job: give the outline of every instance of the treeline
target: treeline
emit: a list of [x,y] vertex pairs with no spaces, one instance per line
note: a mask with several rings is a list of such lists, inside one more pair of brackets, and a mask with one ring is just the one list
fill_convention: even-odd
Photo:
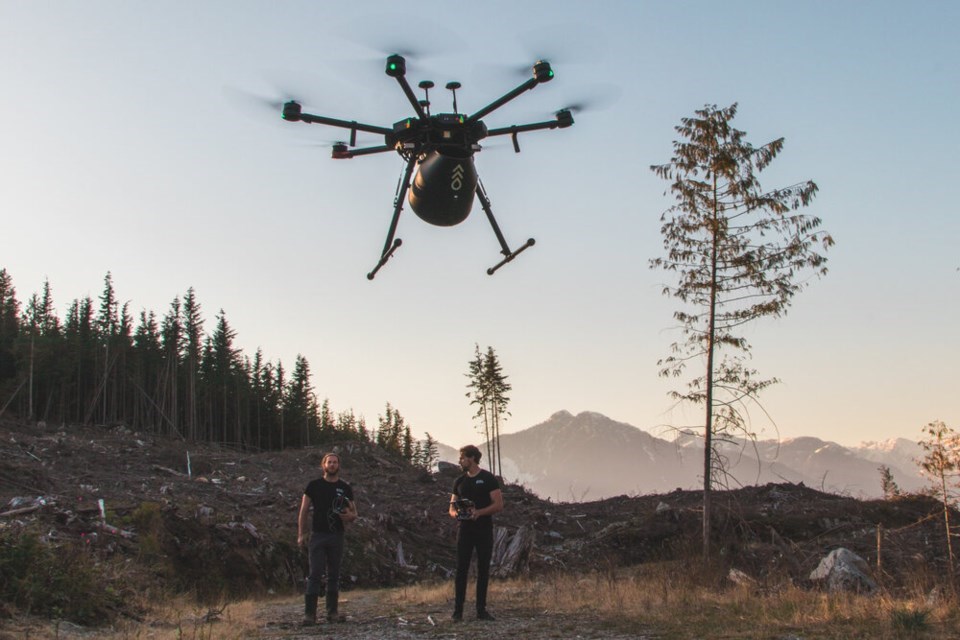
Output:
[[89,297],[73,300],[63,321],[56,313],[49,281],[21,305],[7,269],[0,269],[0,416],[7,413],[49,423],[122,424],[139,431],[253,449],[282,449],[338,440],[364,440],[374,442],[418,464],[428,466],[435,457],[436,445],[428,433],[426,444],[414,440],[400,413],[388,404],[376,430],[368,429],[364,417],[350,411],[333,413],[327,399],[320,405],[311,382],[310,366],[306,358],[298,354],[291,370],[265,359],[259,347],[251,359],[234,345],[236,336],[222,309],[215,317],[213,332],[205,333],[200,304],[192,287],[182,296],[175,297],[162,318],[152,311],[141,311],[135,322],[127,303],[119,304],[110,272],[105,275],[103,291],[96,302]]

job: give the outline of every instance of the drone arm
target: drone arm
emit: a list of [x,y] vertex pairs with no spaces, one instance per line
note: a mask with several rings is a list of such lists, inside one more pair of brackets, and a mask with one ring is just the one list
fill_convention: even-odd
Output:
[[405,94],[408,100],[411,104],[416,112],[418,117],[422,120],[426,119],[427,115],[424,111],[422,106],[412,90],[404,75],[396,76],[397,80]]
[[338,144],[334,146],[332,156],[335,159],[350,159],[357,156],[369,155],[386,152],[394,151],[394,148],[386,145],[380,146],[357,149],[349,149],[343,144]]
[[487,137],[502,135],[511,135],[531,131],[547,129],[554,129],[562,126],[556,121],[549,121],[545,122],[522,125],[514,125],[496,129],[492,129],[487,132]]
[[343,128],[352,130],[384,135],[392,133],[392,129],[350,121],[336,119],[323,116],[301,113],[298,120],[309,123],[321,124]]
[[472,123],[478,121],[487,115],[523,93],[532,89],[539,84],[547,82],[553,79],[554,75],[551,66],[548,61],[540,60],[533,65],[533,77],[484,108],[467,118],[467,123]]
[[520,150],[518,140],[518,134],[524,132],[546,129],[565,128],[571,126],[574,122],[571,112],[565,109],[558,112],[554,121],[547,121],[539,123],[534,123],[522,125],[516,125],[487,131],[487,137],[501,135],[511,135],[515,151],[519,154]]
[[467,123],[472,123],[477,121],[521,94],[535,87],[540,82],[535,78],[531,78],[516,88],[482,109],[467,118]]

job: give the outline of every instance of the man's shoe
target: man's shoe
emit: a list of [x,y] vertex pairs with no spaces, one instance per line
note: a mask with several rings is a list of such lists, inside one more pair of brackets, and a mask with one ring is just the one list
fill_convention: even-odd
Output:
[[456,610],[455,610],[452,615],[451,617],[454,622],[461,622],[463,619],[463,615],[462,611]]
[[326,618],[328,623],[341,623],[346,622],[346,616],[342,614],[336,612],[332,612],[327,614]]
[[478,612],[477,617],[478,620],[489,621],[495,621],[495,619],[488,611],[484,610],[485,611]]
[[315,619],[312,619],[308,617],[305,617],[302,621],[301,625],[304,627],[311,627],[316,625],[316,623]]

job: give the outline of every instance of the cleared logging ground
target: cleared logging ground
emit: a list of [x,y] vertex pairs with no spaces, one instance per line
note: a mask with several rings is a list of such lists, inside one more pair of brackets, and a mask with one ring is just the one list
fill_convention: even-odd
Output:
[[865,638],[880,639],[960,637],[960,617],[955,599],[948,594],[935,597],[919,591],[912,596],[829,594],[790,587],[718,587],[719,581],[701,566],[661,563],[625,570],[613,569],[581,575],[556,573],[536,579],[496,580],[491,586],[491,609],[498,619],[492,623],[470,620],[471,595],[467,603],[468,614],[463,624],[450,621],[452,585],[448,582],[424,584],[381,590],[357,590],[344,593],[342,608],[349,618],[346,624],[301,627],[302,600],[295,597],[240,602],[209,608],[178,602],[161,606],[143,601],[145,614],[140,620],[120,619],[109,629],[91,629],[68,623],[24,619],[8,620],[0,626],[0,638],[142,638],[171,639],[282,638],[338,638],[360,640],[391,638],[520,638],[675,639],[716,638],[802,640]]

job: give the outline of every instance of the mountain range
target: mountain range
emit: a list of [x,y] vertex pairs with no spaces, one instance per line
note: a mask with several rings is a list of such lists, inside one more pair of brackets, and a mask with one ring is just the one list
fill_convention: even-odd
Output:
[[[633,496],[702,488],[703,468],[703,439],[689,432],[678,432],[673,440],[660,438],[631,425],[613,420],[599,413],[558,411],[545,421],[521,431],[500,436],[502,475],[505,481],[521,484],[541,497],[564,502],[592,501],[620,495]],[[824,491],[861,498],[882,497],[882,489],[879,469],[882,464],[888,467],[898,487],[905,492],[915,492],[927,485],[916,462],[924,453],[918,443],[902,438],[878,442],[866,442],[856,447],[848,447],[809,436],[779,440],[758,440],[734,439],[720,443],[718,450],[727,460],[726,486],[730,488],[779,482],[799,483]],[[457,461],[457,451],[441,444],[440,460]]]

